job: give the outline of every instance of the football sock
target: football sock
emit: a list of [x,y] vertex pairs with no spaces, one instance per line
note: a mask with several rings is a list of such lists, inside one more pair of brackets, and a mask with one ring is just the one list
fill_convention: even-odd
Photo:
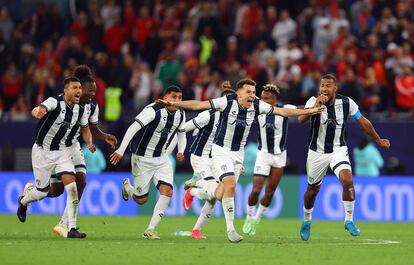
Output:
[[345,221],[353,221],[353,213],[354,209],[355,201],[343,201],[345,212]]
[[223,198],[222,201],[222,206],[225,217],[227,229],[227,232],[234,230],[235,230],[234,225],[234,197],[229,197],[227,198]]
[[200,188],[196,188],[194,187],[190,190],[190,194],[195,197],[202,200],[207,200],[209,197],[206,190]]
[[27,195],[22,198],[21,203],[26,206],[27,204],[32,202],[41,200],[46,197],[47,197],[48,193],[49,192],[43,192],[36,189],[38,188],[34,187],[31,189],[29,189]]
[[164,195],[160,195],[158,200],[154,208],[153,214],[149,224],[148,227],[148,229],[155,229],[156,225],[157,226],[161,219],[164,215],[164,213],[168,206],[171,199],[172,198]]
[[246,208],[247,210],[247,216],[251,217],[253,216],[254,208],[255,210],[255,205],[251,206],[250,206],[248,203]]
[[256,223],[259,223],[263,215],[266,211],[269,208],[267,207],[266,207],[261,204],[260,203],[256,214],[254,218],[254,221],[255,219]]
[[204,205],[201,210],[200,214],[194,227],[193,230],[201,230],[204,226],[205,224],[211,216],[211,214],[214,209],[215,202],[213,205],[210,201],[206,201]]
[[76,228],[77,217],[78,211],[78,202],[79,204],[77,189],[76,184],[77,183],[73,182],[65,186],[65,188],[67,192],[67,201],[66,205],[68,220],[68,226],[69,230],[72,228]]
[[312,220],[312,216],[313,208],[309,209],[304,208],[304,221],[307,221]]

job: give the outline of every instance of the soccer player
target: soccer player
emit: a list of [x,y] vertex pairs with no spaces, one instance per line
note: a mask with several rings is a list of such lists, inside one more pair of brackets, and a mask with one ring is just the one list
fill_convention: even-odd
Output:
[[40,200],[46,197],[48,193],[50,185],[50,176],[54,173],[61,178],[67,192],[68,193],[66,206],[68,217],[68,225],[69,231],[66,236],[69,238],[84,238],[87,234],[79,232],[76,225],[78,209],[78,194],[75,179],[75,171],[73,162],[71,156],[70,147],[73,142],[67,142],[71,129],[79,123],[82,128],[82,136],[86,143],[89,150],[94,151],[91,133],[88,126],[88,119],[83,107],[78,104],[81,94],[81,84],[78,78],[72,76],[65,79],[63,83],[64,87],[64,94],[57,97],[51,97],[32,110],[32,114],[35,118],[40,119],[36,135],[36,140],[32,150],[32,166],[36,182],[36,186],[27,189],[24,195],[19,197],[17,215],[21,222],[25,222],[26,218],[28,204],[32,202]]
[[[185,182],[184,188],[187,189],[192,186],[195,186],[199,179],[216,183],[218,182],[212,171],[213,165],[211,155],[211,150],[213,142],[220,119],[220,112],[213,110],[205,110],[197,115],[196,117],[186,122],[185,127],[185,132],[194,131],[194,139],[191,145],[190,150],[191,155],[190,160],[194,173],[193,178]],[[215,205],[216,200],[213,198],[210,200],[205,200],[205,204],[202,208],[196,223],[191,232],[191,237],[197,239],[205,238],[202,234],[202,229],[210,217]],[[231,89],[230,82],[227,81],[222,84],[223,89],[222,96],[235,93],[235,91]],[[172,149],[175,147],[176,137],[174,138],[168,149]],[[186,204],[186,200],[183,200],[183,206],[187,211],[191,206]]]
[[[129,143],[132,154],[131,161],[132,173],[134,181],[134,186],[131,185],[128,178],[123,179],[122,197],[127,201],[130,197],[139,205],[145,204],[148,199],[150,183],[151,179],[159,191],[160,195],[158,200],[154,208],[153,214],[147,229],[143,232],[143,237],[149,239],[160,239],[158,232],[155,229],[164,214],[165,210],[168,206],[173,193],[173,172],[171,163],[165,151],[167,144],[177,132],[178,138],[178,146],[177,161],[184,161],[184,151],[186,146],[185,125],[185,114],[183,110],[173,106],[166,107],[160,104],[152,103],[144,108],[144,110],[135,117],[135,122],[132,123],[125,134],[120,146],[110,157],[110,162],[115,165],[120,161]],[[163,98],[164,100],[178,102],[182,100],[182,92],[180,88],[176,86],[171,86],[166,89]]]
[[[287,155],[286,150],[288,123],[288,118],[278,116],[262,114],[258,116],[259,134],[258,140],[259,142],[257,157],[254,169],[253,188],[249,196],[247,206],[247,214],[245,222],[243,226],[243,233],[251,235],[255,235],[256,231],[256,226],[260,221],[263,215],[269,206],[275,191],[281,179],[286,162]],[[260,99],[273,106],[277,106],[287,108],[296,108],[296,106],[290,105],[277,105],[277,98],[280,93],[279,89],[276,85],[268,84],[263,87]],[[265,194],[261,200],[256,215],[252,216],[257,203],[259,195],[266,179],[267,179]]]
[[248,79],[243,79],[237,82],[236,94],[229,95],[207,101],[202,101],[192,100],[186,101],[158,100],[155,101],[170,106],[193,110],[202,110],[211,109],[222,112],[221,118],[214,141],[212,148],[212,154],[214,175],[219,177],[219,180],[223,182],[223,192],[222,205],[226,221],[227,231],[228,238],[230,242],[239,242],[244,238],[236,232],[233,224],[234,218],[234,196],[237,180],[243,163],[244,147],[252,124],[258,115],[265,113],[269,114],[285,116],[297,116],[303,114],[314,114],[322,111],[322,107],[304,110],[282,108],[274,107],[256,98],[255,81]]
[[[86,65],[80,65],[75,68],[73,75],[81,81],[82,91],[79,104],[85,109],[93,139],[103,140],[113,148],[117,145],[117,138],[113,135],[102,132],[98,126],[99,108],[96,102],[93,101],[96,93],[96,84],[91,69]],[[83,151],[82,150],[79,142],[80,134],[80,127],[77,123],[70,131],[66,140],[66,144],[71,144],[69,148],[71,153],[73,162],[75,167],[76,177],[76,183],[79,202],[82,196],[86,184],[86,168]],[[52,230],[56,235],[63,237],[67,237],[68,227],[68,220],[67,209],[65,209],[60,221]],[[58,197],[64,192],[64,184],[54,175],[51,179],[51,183],[48,197]]]
[[[345,211],[345,216],[344,227],[353,236],[360,236],[360,231],[353,221],[353,215],[355,200],[355,193],[351,168],[348,155],[348,151],[346,143],[346,131],[345,124],[349,115],[358,122],[364,133],[372,137],[380,147],[386,148],[390,148],[390,141],[386,139],[381,139],[369,120],[362,116],[357,105],[351,98],[337,94],[337,81],[335,76],[328,74],[321,77],[318,97],[311,97],[306,103],[305,108],[311,108],[326,105],[326,111],[312,117],[309,141],[309,148],[306,166],[307,170],[308,182],[307,190],[304,195],[304,219],[300,231],[301,238],[305,241],[309,239],[311,226],[312,214],[315,200],[320,188],[323,178],[329,166],[341,182],[343,189],[342,198]],[[309,119],[309,115],[302,115],[298,117],[300,123],[304,123]]]

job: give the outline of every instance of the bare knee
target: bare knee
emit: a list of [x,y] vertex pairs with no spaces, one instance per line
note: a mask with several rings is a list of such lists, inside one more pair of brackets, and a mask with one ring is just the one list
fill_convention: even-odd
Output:
[[141,205],[145,204],[148,200],[148,196],[143,197],[139,197],[135,195],[134,194],[133,199],[137,204]]

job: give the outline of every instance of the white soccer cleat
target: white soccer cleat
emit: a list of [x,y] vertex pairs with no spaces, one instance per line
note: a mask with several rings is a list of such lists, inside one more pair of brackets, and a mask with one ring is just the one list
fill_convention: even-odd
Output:
[[52,230],[54,234],[55,233],[58,236],[65,238],[67,238],[68,233],[68,229],[62,225],[61,224],[57,224]]
[[231,243],[237,243],[243,240],[243,237],[236,232],[235,230],[232,230],[227,232],[228,238]]
[[129,179],[128,178],[124,178],[126,179],[123,179],[122,192],[122,197],[124,201],[128,201],[129,197],[128,192],[127,192],[125,187],[126,185],[130,185]]
[[[23,192],[23,197],[25,197],[28,193],[30,190],[34,188],[34,185],[31,183],[29,182],[25,184]],[[30,203],[28,203],[27,206],[28,209],[30,207]]]
[[157,231],[153,229],[148,229],[144,231],[143,236],[144,238],[154,240],[159,240],[160,238],[160,237]]

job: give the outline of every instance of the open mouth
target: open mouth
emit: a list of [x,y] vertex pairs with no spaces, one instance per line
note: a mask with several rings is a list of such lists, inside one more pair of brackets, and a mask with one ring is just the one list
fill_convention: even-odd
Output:
[[328,96],[328,92],[323,92],[322,95]]
[[80,100],[80,94],[77,94],[73,97],[78,101]]

